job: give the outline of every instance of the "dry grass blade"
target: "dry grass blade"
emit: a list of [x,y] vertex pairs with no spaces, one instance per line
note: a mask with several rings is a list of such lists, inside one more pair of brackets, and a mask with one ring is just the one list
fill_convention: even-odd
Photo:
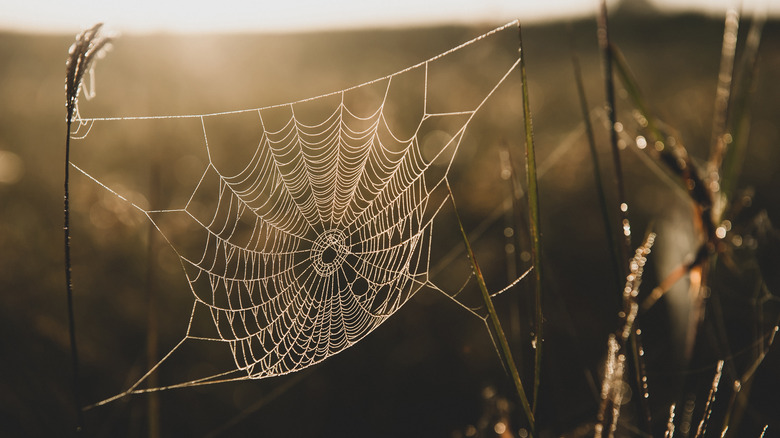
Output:
[[702,437],[706,432],[707,425],[712,412],[712,405],[715,400],[723,370],[724,361],[720,359],[716,367],[716,371],[709,394],[705,404],[704,411],[696,433],[695,438]]
[[[625,381],[626,344],[631,337],[639,307],[637,300],[646,262],[656,237],[655,233],[649,233],[644,242],[635,252],[634,256],[629,263],[629,273],[626,277],[626,283],[623,293],[623,307],[619,315],[624,324],[616,334],[610,334],[608,342],[608,354],[604,369],[604,377],[601,390],[601,400],[595,430],[595,437],[607,436],[612,437],[616,429],[620,413],[620,408],[623,403],[623,397]],[[643,380],[640,387],[643,392],[641,398],[644,399],[645,384]]]
[[669,415],[667,423],[667,427],[664,434],[664,438],[672,438],[674,434],[675,429],[675,425],[674,423],[676,404],[672,403],[669,410]]
[[68,113],[68,122],[70,123],[76,112],[78,97],[82,87],[84,76],[90,69],[95,59],[103,50],[112,39],[99,33],[102,27],[102,23],[98,23],[91,28],[82,32],[77,36],[76,40],[69,50],[69,57],[66,62],[66,105]]

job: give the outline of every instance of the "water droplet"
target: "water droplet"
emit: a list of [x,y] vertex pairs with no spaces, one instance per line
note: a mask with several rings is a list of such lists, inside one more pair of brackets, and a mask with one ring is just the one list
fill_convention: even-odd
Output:
[[712,181],[711,183],[710,181],[709,187],[712,192],[719,192],[720,190],[720,186],[718,182],[716,181]]

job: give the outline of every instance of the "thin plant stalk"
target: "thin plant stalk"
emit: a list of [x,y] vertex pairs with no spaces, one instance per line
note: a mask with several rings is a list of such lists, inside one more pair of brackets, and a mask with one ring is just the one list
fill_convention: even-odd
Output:
[[[649,232],[643,244],[637,248],[628,268],[629,273],[626,278],[625,286],[622,295],[622,309],[619,315],[623,324],[617,333],[609,335],[607,359],[604,366],[604,374],[601,393],[601,401],[597,416],[598,422],[595,428],[595,437],[601,437],[605,434],[610,437],[614,436],[622,404],[623,392],[620,388],[625,380],[626,356],[626,343],[630,341],[632,335],[635,331],[639,307],[637,298],[642,280],[647,257],[650,253],[656,237],[655,233]],[[642,392],[637,395],[644,399],[644,388],[640,386]]]
[[[631,243],[630,227],[627,214],[628,206],[626,200],[624,179],[618,143],[617,122],[615,99],[615,89],[612,70],[612,51],[610,45],[606,0],[602,0],[598,23],[598,39],[602,54],[603,69],[605,84],[605,109],[609,126],[609,133],[615,177],[619,215],[624,238],[620,250],[621,261],[626,261]],[[624,268],[623,274],[627,273]]]
[[[615,99],[615,87],[612,68],[613,64],[613,49],[609,34],[609,26],[606,0],[602,0],[598,17],[598,40],[602,55],[603,68],[605,85],[605,108],[609,122],[609,135],[616,181],[618,208],[623,238],[622,243],[619,247],[620,260],[626,261],[631,245],[631,228],[628,213],[629,208],[625,190],[624,178],[618,143],[618,126]],[[630,354],[633,364],[633,370],[634,378],[633,385],[637,393],[645,394],[645,385],[644,366],[640,353],[641,343],[636,330],[632,330],[629,338]],[[645,397],[640,395],[637,406],[638,416],[641,420],[646,431],[650,430],[652,421],[650,408]],[[638,330],[640,321],[636,321],[634,324]],[[627,269],[623,268],[623,275],[628,274]]]
[[705,435],[707,426],[712,412],[712,405],[715,400],[718,390],[721,378],[724,361],[720,360],[717,364],[714,378],[704,408],[704,413],[703,413],[694,438],[699,438]]
[[69,197],[70,137],[72,121],[69,115],[66,125],[65,155],[64,190],[64,249],[65,275],[67,299],[68,320],[69,334],[73,375],[73,395],[76,413],[76,426],[78,435],[83,429],[84,422],[81,407],[81,397],[79,388],[80,386],[78,351],[76,338],[73,296],[72,273],[70,238],[70,218]]
[[489,292],[459,215],[455,201],[449,182],[445,180],[455,215],[466,249],[476,279],[491,320],[495,334],[498,339],[501,350],[504,356],[504,360],[506,367],[509,371],[519,396],[523,410],[527,419],[532,436],[535,435],[535,423],[534,414],[530,405],[508,342],[494,306]]
[[[623,55],[615,45],[610,46],[614,64],[617,68],[617,72],[633,103],[646,122],[648,129],[653,136],[662,146],[657,158],[666,166],[664,167],[680,179],[681,185],[694,203],[695,214],[697,219],[696,226],[705,242],[709,242],[714,236],[714,229],[711,212],[713,204],[712,194],[697,168],[690,158],[685,147],[679,139],[679,135],[674,134],[675,141],[664,144],[664,133],[660,128],[660,122],[649,110],[635,78],[631,72]],[[704,253],[696,255],[696,264],[690,264],[686,269],[686,273],[708,258],[708,249],[704,247]]]
[[596,186],[605,234],[606,235],[615,272],[615,285],[616,289],[620,288],[620,284],[623,270],[619,261],[619,250],[613,234],[613,230],[609,218],[609,211],[605,193],[605,189],[602,182],[602,174],[597,152],[594,132],[590,116],[589,106],[583,83],[580,64],[574,48],[573,33],[572,34],[572,61],[580,105],[585,126],[588,143],[594,170],[594,181]]
[[68,58],[66,62],[66,106],[67,114],[66,123],[64,177],[64,248],[65,274],[69,328],[69,334],[73,373],[73,394],[76,411],[76,434],[81,434],[84,424],[81,403],[78,351],[76,339],[73,294],[70,237],[70,207],[69,180],[70,158],[70,143],[72,124],[78,112],[77,105],[79,95],[85,73],[90,70],[92,62],[111,40],[98,34],[103,24],[98,24],[79,34],[70,49]]
[[730,118],[730,125],[731,143],[726,150],[720,170],[720,189],[727,201],[732,200],[737,178],[744,158],[749,132],[749,103],[756,72],[757,55],[766,18],[766,13],[758,13],[753,16],[752,23],[747,36],[739,72],[735,77],[733,86],[732,99],[732,107],[729,114]]
[[628,67],[628,63],[619,48],[614,45],[610,45],[610,53],[614,67],[622,85],[631,99],[633,104],[640,112],[647,124],[647,128],[653,135],[657,141],[664,141],[664,135],[658,125],[658,122],[649,109],[640,90],[636,79]]
[[[739,22],[739,12],[732,7],[726,13],[717,88],[716,93],[711,144],[711,150],[708,165],[708,180],[711,190],[716,193],[720,192],[720,171],[724,155],[730,142],[727,136],[727,121],[732,101],[731,97],[733,73],[736,58],[735,56],[737,43]],[[714,218],[719,221],[723,205],[719,205]]]
[[736,426],[740,421],[748,402],[747,401],[748,394],[753,383],[752,378],[758,368],[763,362],[771,347],[780,328],[777,324],[767,336],[768,340],[765,345],[761,342],[761,351],[759,355],[749,368],[736,380],[733,383],[733,391],[727,407],[723,422],[722,428],[723,432],[722,436],[733,436],[733,433],[726,435],[731,426]]
[[540,214],[537,171],[534,143],[532,119],[525,65],[525,55],[523,51],[522,30],[518,23],[519,66],[522,86],[523,113],[525,129],[526,161],[526,177],[529,212],[529,221],[532,241],[533,263],[535,278],[535,330],[533,342],[535,359],[534,364],[533,399],[533,412],[535,412],[538,404],[538,395],[541,378],[542,360],[543,327],[542,298],[542,278]]

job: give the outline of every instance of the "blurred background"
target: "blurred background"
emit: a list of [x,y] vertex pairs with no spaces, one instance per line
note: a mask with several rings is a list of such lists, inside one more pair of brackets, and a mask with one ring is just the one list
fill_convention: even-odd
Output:
[[[579,58],[596,128],[603,132],[603,85],[593,3],[558,1],[552,11],[536,11],[524,2],[518,9],[495,2],[481,10],[466,2],[431,7],[432,13],[396,5],[383,11],[338,4],[329,10],[342,21],[328,21],[315,3],[287,11],[291,18],[266,21],[260,10],[237,9],[224,15],[259,20],[263,25],[222,21],[221,14],[180,14],[176,20],[159,20],[176,13],[141,3],[137,13],[76,3],[16,2],[2,5],[0,48],[0,260],[0,436],[68,436],[75,426],[62,247],[62,187],[65,125],[64,68],[68,48],[80,28],[102,20],[119,33],[105,59],[96,62],[96,98],[79,100],[83,117],[213,113],[283,103],[338,90],[398,71],[431,57],[513,19],[521,19],[540,172],[545,302],[544,366],[538,413],[543,436],[587,436],[595,420],[607,336],[618,328],[619,301],[602,225],[571,63],[572,45]],[[483,322],[438,293],[424,288],[386,323],[354,347],[300,373],[270,379],[206,386],[131,397],[84,413],[87,436],[344,436],[517,436],[523,424],[511,381],[503,370]],[[184,335],[193,299],[173,251],[152,231],[147,218],[78,173],[72,173],[72,233],[76,326],[81,365],[81,392],[84,403],[94,403],[126,389]],[[725,4],[671,6],[663,3],[611,2],[611,36],[624,53],[652,109],[683,138],[695,162],[703,163],[709,151]],[[655,433],[662,433],[671,401],[694,395],[697,419],[718,359],[731,359],[723,374],[726,387],[752,362],[761,336],[778,322],[778,299],[761,300],[752,248],[745,244],[713,289],[713,302],[690,364],[682,364],[678,316],[670,299],[641,315]],[[490,289],[500,289],[530,266],[524,197],[513,206],[516,179],[525,180],[519,77],[511,77],[470,125],[449,177]],[[117,125],[101,150],[73,149],[73,163],[87,163],[101,181],[141,199],[170,203],[192,191],[191,180],[202,172],[202,132],[198,123],[172,121]],[[763,210],[775,224],[780,223],[780,103],[780,26],[771,13],[763,33],[751,102],[750,141],[739,185],[751,197],[741,229],[747,242],[753,219]],[[634,148],[623,151],[635,247],[650,224],[660,233],[641,289],[645,293],[696,251],[690,200]],[[757,370],[737,436],[758,436],[764,425],[780,431],[780,353],[774,347]],[[496,299],[525,380],[532,376],[532,283],[527,281]],[[446,286],[468,268],[459,239],[445,218],[435,252],[440,255],[433,281]],[[209,357],[226,353],[228,348],[186,350],[177,365],[160,374],[158,384],[178,383],[210,369]],[[466,61],[434,82],[454,99],[480,84],[481,75]],[[516,57],[516,33],[510,29],[474,55],[501,68]],[[625,93],[618,93],[619,116],[631,136],[641,135]],[[605,132],[596,133],[607,184],[612,171]],[[638,436],[630,408],[624,408],[619,435]],[[478,300],[478,290],[471,283],[463,300]],[[742,42],[751,18],[748,13],[739,33]]]

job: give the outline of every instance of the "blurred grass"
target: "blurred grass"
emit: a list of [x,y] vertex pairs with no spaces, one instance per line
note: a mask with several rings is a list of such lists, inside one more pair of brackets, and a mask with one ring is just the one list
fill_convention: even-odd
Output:
[[[0,51],[0,149],[18,156],[19,180],[0,183],[0,347],[0,435],[65,435],[74,425],[69,415],[70,379],[65,298],[62,292],[61,189],[64,61],[73,37],[1,34]],[[229,431],[276,436],[448,436],[478,424],[489,404],[482,391],[487,385],[511,401],[513,391],[480,322],[433,293],[423,292],[355,348],[329,359],[271,403]],[[336,90],[382,76],[435,55],[487,29],[449,28],[336,32],[327,34],[121,37],[97,68],[97,99],[81,103],[84,116],[104,116],[203,113],[281,103]],[[594,419],[597,403],[590,382],[604,354],[605,339],[617,322],[612,265],[600,215],[586,140],[582,138],[539,179],[549,304],[545,309],[545,358],[537,422],[560,434]],[[123,390],[145,368],[145,298],[147,224],[144,217],[123,207],[82,178],[74,183],[73,247],[76,316],[85,397],[98,398]],[[651,106],[682,135],[693,158],[707,157],[722,33],[722,20],[688,16],[647,18],[616,15],[610,22],[612,39],[620,45]],[[523,26],[538,163],[543,163],[580,124],[582,116],[572,75],[566,26]],[[466,230],[473,230],[492,209],[504,202],[504,182],[499,177],[501,140],[516,144],[522,139],[514,114],[520,114],[519,87],[508,87],[501,97],[506,106],[492,106],[474,120],[450,177]],[[765,209],[775,224],[780,223],[780,133],[777,123],[780,106],[780,23],[766,22],[755,78],[750,139],[738,187],[755,187],[752,210]],[[163,435],[198,435],[219,427],[292,377],[163,393],[160,400]],[[173,168],[161,184],[175,187],[188,178],[186,160],[199,160],[182,153],[201,140],[200,132],[183,125],[160,133],[135,124],[117,143],[118,155],[93,158],[105,160],[104,178],[124,182],[143,194],[149,177],[142,158],[150,135],[166,148],[155,153]],[[632,154],[624,154],[628,196],[631,200],[632,226],[642,231],[650,220],[666,221],[682,229],[691,214],[679,195]],[[654,413],[665,412],[679,372],[665,356],[673,340],[668,313],[662,305],[642,321]],[[164,248],[157,255],[159,279],[161,351],[173,345],[184,335],[191,297],[176,261]],[[780,428],[773,414],[780,410],[780,381],[776,372],[780,358],[775,347],[758,370],[744,430]],[[95,435],[145,435],[145,398],[138,397],[103,410],[89,411],[87,421]],[[499,223],[473,245],[491,291],[506,285],[503,224]],[[603,94],[594,21],[573,23],[587,95]],[[742,295],[725,296],[730,340],[736,355],[744,354],[754,332],[739,325],[753,316]],[[533,318],[532,291],[521,288],[521,327],[525,341],[516,358],[529,371],[534,366],[528,338]],[[484,59],[513,57],[516,44],[509,40]],[[469,78],[453,76],[449,88],[466,90]],[[628,100],[618,92],[618,113],[631,107]],[[510,301],[506,294],[495,298],[500,313]],[[644,277],[662,276],[651,263]],[[609,163],[606,150],[601,150],[602,165]],[[700,374],[711,380],[711,367]],[[660,241],[653,254],[664,252]]]

